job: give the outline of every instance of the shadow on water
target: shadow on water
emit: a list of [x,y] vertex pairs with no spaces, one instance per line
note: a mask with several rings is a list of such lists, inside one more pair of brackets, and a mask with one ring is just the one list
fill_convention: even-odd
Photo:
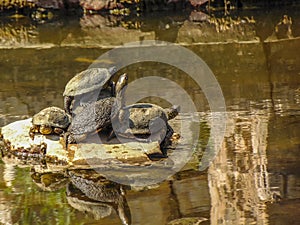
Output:
[[[153,62],[144,62],[131,65],[119,72],[128,72],[130,81],[146,76],[161,76],[177,82],[189,95],[199,111],[201,128],[198,147],[190,162],[179,172],[160,184],[142,189],[136,189],[115,184],[110,184],[95,175],[86,175],[84,172],[69,174],[59,169],[55,170],[49,166],[40,171],[38,166],[31,169],[12,160],[5,158],[0,166],[0,224],[32,223],[61,224],[101,223],[106,224],[176,224],[176,219],[183,218],[189,224],[263,224],[299,224],[300,186],[299,148],[300,144],[300,60],[298,52],[300,45],[300,15],[297,9],[284,8],[280,10],[252,11],[246,10],[233,12],[229,15],[223,16],[194,12],[188,15],[182,13],[160,17],[155,14],[138,18],[91,15],[66,21],[60,20],[44,23],[21,20],[8,20],[0,24],[1,43],[0,56],[0,126],[30,116],[50,105],[63,106],[62,95],[66,82],[77,73],[85,69],[102,54],[116,46],[129,42],[155,39],[177,43],[191,50],[203,59],[212,70],[222,89],[226,103],[227,128],[221,150],[206,171],[201,172],[197,170],[199,162],[208,141],[211,123],[210,108],[203,92],[191,78],[180,70],[164,64]],[[158,98],[147,98],[163,106],[168,106],[168,102]],[[166,87],[166,96],[172,98],[181,96],[175,96],[176,91]],[[106,65],[115,63],[100,61]],[[110,197],[101,193],[111,193]]]

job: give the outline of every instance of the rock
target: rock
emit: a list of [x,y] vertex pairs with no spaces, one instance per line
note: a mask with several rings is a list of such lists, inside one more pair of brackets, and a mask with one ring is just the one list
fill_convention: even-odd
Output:
[[[57,135],[45,135],[37,134],[33,141],[29,136],[29,130],[31,126],[31,119],[27,119],[14,122],[3,127],[1,132],[0,149],[2,152],[2,161],[6,164],[11,164],[21,166],[29,166],[33,167],[35,172],[42,174],[42,177],[37,176],[37,183],[43,190],[50,190],[56,187],[59,183],[56,176],[53,177],[48,175],[49,172],[64,176],[66,171],[73,171],[78,169],[85,170],[94,170],[102,176],[114,182],[119,183],[133,187],[142,187],[156,184],[163,181],[176,172],[178,167],[186,157],[186,153],[178,150],[174,152],[170,151],[170,155],[167,159],[162,153],[158,142],[146,143],[134,142],[126,140],[130,142],[121,143],[115,138],[108,142],[106,141],[106,136],[98,135],[89,136],[84,143],[68,144],[68,150],[64,149],[62,139]],[[187,136],[184,141],[190,140]],[[173,143],[178,142],[173,139]]]
[[141,143],[129,142],[131,143],[119,144],[111,144],[113,145],[105,144],[97,144],[93,143],[87,144],[74,144],[70,145],[69,150],[74,153],[74,157],[71,161],[76,165],[85,164],[98,164],[97,161],[107,161],[115,159],[125,163],[134,163],[151,162],[147,154],[158,153],[159,146],[158,142],[150,143],[149,144]]
[[151,162],[148,156],[162,154],[158,142],[148,143],[144,143],[130,142],[122,144],[114,143],[116,142],[101,144],[96,142],[94,143],[82,143],[69,145],[67,150],[63,148],[62,141],[60,137],[56,135],[44,135],[36,134],[33,141],[29,136],[29,130],[32,124],[31,119],[27,119],[14,122],[3,127],[1,131],[2,141],[2,151],[4,155],[12,155],[17,156],[23,159],[32,158],[44,159],[47,162],[59,162],[68,165],[99,165],[99,163],[114,161],[122,163],[147,163]]
[[51,161],[56,159],[63,162],[68,163],[68,158],[66,152],[62,147],[61,143],[59,141],[59,137],[54,135],[50,135],[46,136],[37,134],[33,141],[29,136],[29,130],[32,125],[30,117],[29,119],[17,121],[7,125],[7,126],[2,127],[1,132],[2,137],[4,144],[4,151],[9,154],[11,154],[22,157],[40,158],[47,157]]

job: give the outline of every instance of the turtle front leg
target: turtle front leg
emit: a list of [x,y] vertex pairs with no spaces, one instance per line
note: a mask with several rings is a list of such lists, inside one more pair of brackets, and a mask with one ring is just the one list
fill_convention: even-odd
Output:
[[62,136],[63,136],[63,142],[64,148],[68,150],[68,145],[70,144],[74,144],[80,142],[80,141],[85,139],[88,136],[85,134],[76,135],[69,132],[65,132]]
[[64,132],[65,131],[61,128],[56,127],[56,128],[53,129],[53,131],[55,134],[62,135]]
[[73,142],[71,141],[72,137],[70,132],[64,132],[66,133],[62,134],[63,140],[63,146],[67,151],[68,147],[68,144]]
[[116,85],[114,81],[111,81],[110,85],[111,89],[111,96],[116,96]]
[[72,96],[65,96],[64,99],[64,108],[65,112],[71,115],[71,106],[74,99],[74,97]]

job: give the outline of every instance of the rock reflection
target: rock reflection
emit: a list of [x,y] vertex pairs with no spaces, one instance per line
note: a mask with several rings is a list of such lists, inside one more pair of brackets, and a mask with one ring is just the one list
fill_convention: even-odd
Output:
[[121,16],[93,14],[74,18],[67,22],[62,18],[58,18],[39,24],[27,19],[21,21],[5,20],[0,26],[0,34],[1,38],[0,43],[0,48],[18,48],[22,47],[33,48],[40,47],[44,48],[74,46],[78,46],[85,47],[89,46],[107,48],[129,42],[153,39],[183,44],[218,43],[231,43],[235,42],[242,43],[246,41],[251,43],[270,42],[298,38],[300,34],[299,23],[299,15],[293,12],[283,15],[279,12],[275,12],[271,14],[266,14],[262,11],[255,12],[254,11],[235,11],[228,15],[215,15],[211,13],[201,11],[169,12],[168,16],[154,12],[153,14],[141,16]]
[[12,187],[12,182],[15,178],[15,169],[16,165],[12,164],[5,164],[3,174],[3,179],[6,185],[6,187]]
[[8,225],[10,225],[14,224],[12,219],[12,215],[11,211],[13,210],[12,205],[8,202],[6,202],[6,199],[1,197],[1,194],[0,197],[0,223]]
[[211,165],[208,171],[208,178],[210,190],[212,208],[211,211],[211,224],[252,224],[250,223],[264,224],[268,224],[268,215],[266,211],[266,203],[274,200],[274,194],[278,194],[272,191],[269,182],[269,175],[267,169],[267,159],[266,154],[268,133],[269,115],[267,111],[253,110],[250,116],[239,113],[232,113],[228,115],[228,131],[225,137],[224,143],[222,148],[218,155]]

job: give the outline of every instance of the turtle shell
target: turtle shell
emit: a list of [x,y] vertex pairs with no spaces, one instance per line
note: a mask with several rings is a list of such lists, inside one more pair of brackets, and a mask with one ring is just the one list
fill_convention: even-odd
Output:
[[[72,122],[68,128],[68,132],[75,135],[85,134],[93,132],[108,127],[111,123],[111,117],[112,111],[114,111],[116,97],[107,97],[91,103],[82,108],[80,112],[75,115],[72,119]],[[118,81],[116,85],[117,93],[118,98],[122,98],[126,87],[128,82],[127,73],[120,76]]]
[[64,129],[68,127],[70,123],[70,118],[65,112],[65,111],[57,107],[49,107],[42,110],[38,113],[34,115],[32,121],[33,125],[46,125],[54,127],[56,127]]
[[145,135],[157,132],[159,132],[162,128],[168,121],[168,117],[164,109],[158,105],[147,103],[135,103],[137,104],[130,105],[123,108],[123,118],[119,121],[127,121],[129,122],[128,126],[122,126],[120,132],[124,134],[124,135],[128,134],[139,135],[137,134]]
[[74,118],[73,116],[72,122],[68,130],[70,132],[73,134],[81,134],[93,132],[99,128],[106,127],[110,122],[111,110],[113,106],[115,98],[113,97],[109,97],[104,99],[99,100],[96,102],[89,104],[82,109]]
[[94,91],[103,87],[108,84],[108,81],[112,78],[113,74],[112,73],[111,74],[109,69],[103,68],[92,68],[85,70],[76,75],[66,84],[65,89],[63,96],[75,96],[84,94],[90,92]]

